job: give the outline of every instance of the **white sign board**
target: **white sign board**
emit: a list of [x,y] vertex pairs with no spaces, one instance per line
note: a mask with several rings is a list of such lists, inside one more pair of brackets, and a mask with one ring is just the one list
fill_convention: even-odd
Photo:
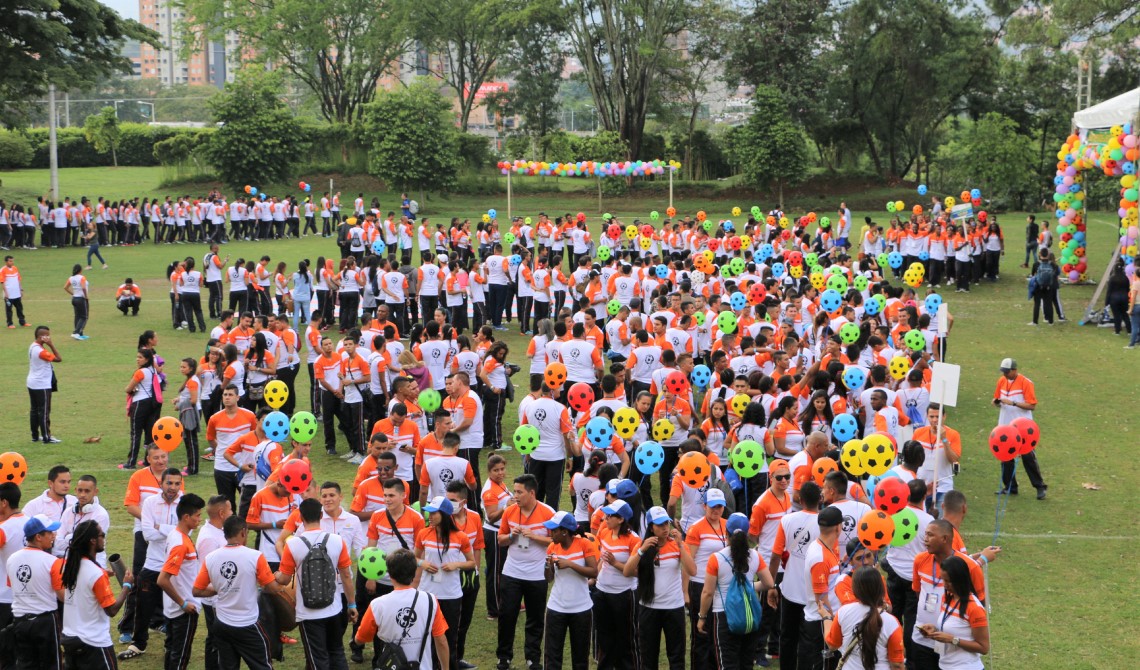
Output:
[[933,372],[930,389],[930,401],[939,403],[949,407],[956,407],[961,368],[957,365],[935,362],[932,365]]
[[953,222],[963,222],[974,217],[972,203],[966,202],[955,205],[951,209],[951,218]]
[[936,331],[939,337],[943,337],[947,335],[949,328],[949,317],[948,306],[942,302],[936,314]]

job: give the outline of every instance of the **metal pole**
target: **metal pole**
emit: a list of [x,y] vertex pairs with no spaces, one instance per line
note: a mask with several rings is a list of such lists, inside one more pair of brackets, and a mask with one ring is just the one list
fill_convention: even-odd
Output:
[[509,223],[512,219],[512,196],[511,171],[509,168],[507,171],[507,213],[508,215],[507,220]]
[[70,118],[70,105],[69,92],[65,94],[65,120],[64,127],[71,127]]
[[56,114],[57,116],[55,93],[56,89],[54,84],[50,84],[48,93],[49,99],[49,155],[50,177],[50,192],[52,201],[57,201],[59,197],[58,159],[57,144],[57,134],[56,130],[57,122]]
[[599,175],[597,179],[598,189],[598,202],[599,200],[598,210],[599,214],[603,212],[603,201],[602,179]]
[[672,207],[673,205],[673,178],[675,170],[671,168],[668,169],[669,175],[669,206]]

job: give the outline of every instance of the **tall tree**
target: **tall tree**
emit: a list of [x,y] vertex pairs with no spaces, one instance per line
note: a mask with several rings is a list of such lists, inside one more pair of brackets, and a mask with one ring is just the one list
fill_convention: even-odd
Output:
[[550,12],[519,29],[514,36],[513,45],[504,55],[498,69],[514,78],[512,89],[503,96],[503,108],[505,112],[520,115],[523,120],[522,131],[532,139],[532,154],[545,161],[545,156],[535,153],[539,139],[557,128],[560,105],[559,94],[566,57],[561,49],[551,48],[565,31],[565,14],[553,6]]
[[445,2],[415,2],[411,13],[414,36],[427,48],[429,56],[429,70],[453,90],[459,101],[459,125],[466,132],[472,111],[482,96],[480,87],[492,79],[497,64],[513,43],[513,37],[527,26],[546,21],[549,14],[558,9],[555,0],[538,0],[534,3],[523,0],[452,0]]
[[806,177],[808,168],[806,141],[800,128],[791,120],[786,104],[778,90],[770,86],[759,86],[754,93],[754,110],[747,123],[734,131],[729,142],[734,160],[741,169],[746,180],[752,185],[765,188],[775,186],[780,207],[783,208],[784,186],[797,184]]
[[676,37],[690,24],[690,0],[565,0],[569,17],[569,37],[575,54],[584,69],[584,77],[597,108],[602,126],[607,130],[617,131],[628,144],[630,158],[637,156],[641,148],[648,109],[662,73],[677,64]]
[[1019,133],[1016,121],[991,111],[975,122],[965,121],[961,129],[954,133],[951,140],[939,149],[935,162],[946,172],[946,187],[968,185],[979,188],[991,199],[1006,207],[1024,208],[1026,197],[1037,192],[1039,182],[1034,172],[1025,168],[1033,163],[1034,151],[1033,142],[1029,137]]
[[244,184],[261,187],[270,184],[283,182],[306,147],[301,138],[301,128],[282,100],[283,86],[280,73],[249,67],[238,72],[235,82],[226,84],[222,92],[208,102],[214,118],[220,125],[205,148],[206,155],[224,183],[237,189]]
[[97,152],[105,154],[109,151],[112,155],[113,166],[117,167],[117,150],[121,137],[121,129],[115,107],[102,107],[99,114],[87,116],[84,123],[84,131],[86,140],[93,145]]
[[1134,39],[1140,35],[1140,5],[1133,0],[1099,0],[1092,2],[1085,0],[1036,0],[1025,3],[1010,24],[1010,37],[1013,42],[1023,44],[1045,43],[1057,47],[1073,42],[1089,42],[1114,45],[1124,49],[1123,53],[1135,53]]
[[91,85],[101,77],[113,74],[130,74],[131,62],[122,52],[123,43],[129,39],[155,44],[159,36],[135,21],[122,18],[117,12],[95,0],[8,0],[3,7],[4,20],[0,25],[0,96],[5,102],[0,108],[0,123],[10,126],[25,124],[31,106],[54,84],[62,91]]
[[183,51],[187,53],[204,48],[207,40],[221,41],[229,32],[237,36],[242,47],[257,55],[249,60],[275,64],[283,68],[314,93],[319,101],[321,114],[330,122],[351,123],[357,119],[362,106],[375,97],[379,78],[394,69],[410,43],[407,20],[408,0],[193,0],[175,0],[185,13],[185,30],[194,37],[185,41]]

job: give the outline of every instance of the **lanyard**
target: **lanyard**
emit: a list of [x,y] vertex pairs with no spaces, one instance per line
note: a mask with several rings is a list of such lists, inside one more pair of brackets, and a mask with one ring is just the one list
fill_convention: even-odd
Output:
[[939,628],[940,632],[945,630],[945,624],[947,620],[953,613],[955,608],[950,608],[951,601],[947,599],[944,599],[943,608],[943,616]]
[[938,577],[938,565],[937,560],[935,557],[932,561],[932,588],[938,589],[942,585],[942,581]]

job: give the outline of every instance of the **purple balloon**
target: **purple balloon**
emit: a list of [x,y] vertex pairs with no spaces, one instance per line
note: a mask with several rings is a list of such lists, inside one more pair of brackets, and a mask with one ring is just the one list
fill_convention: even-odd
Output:
[[1069,280],[1072,282],[1077,282],[1081,274],[1075,270],[1069,271]]

